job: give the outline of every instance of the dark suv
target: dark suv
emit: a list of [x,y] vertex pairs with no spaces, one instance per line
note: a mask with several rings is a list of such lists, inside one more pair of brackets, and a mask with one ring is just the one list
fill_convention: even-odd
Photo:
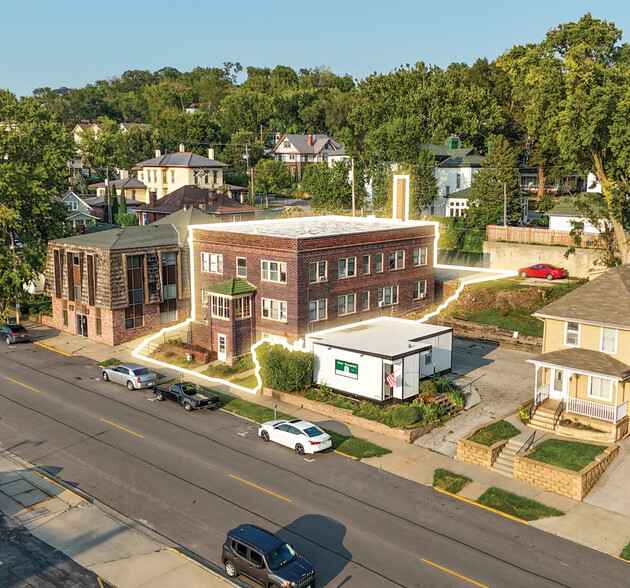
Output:
[[235,577],[240,574],[244,575],[266,587],[301,588],[315,588],[315,573],[310,563],[296,553],[292,546],[280,539],[272,533],[254,525],[244,524],[229,531],[222,549],[222,561],[228,576]]

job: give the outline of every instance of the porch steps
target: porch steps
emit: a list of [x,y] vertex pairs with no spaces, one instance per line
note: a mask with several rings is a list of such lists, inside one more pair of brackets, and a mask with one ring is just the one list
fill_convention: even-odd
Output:
[[513,477],[514,465],[516,453],[517,453],[523,444],[523,439],[521,439],[521,434],[517,438],[513,438],[509,440],[495,462],[490,469],[495,472],[508,477]]
[[439,394],[441,395],[436,396],[434,400],[435,403],[440,405],[443,407],[445,414],[451,415],[460,412],[456,405],[452,403],[450,399],[444,394]]
[[555,431],[555,410],[550,410],[541,405],[535,410],[534,415],[528,423],[529,427],[539,430],[554,433]]

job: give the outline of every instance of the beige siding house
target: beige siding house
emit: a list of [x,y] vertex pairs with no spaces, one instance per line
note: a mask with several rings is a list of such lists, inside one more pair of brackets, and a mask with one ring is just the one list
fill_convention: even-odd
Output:
[[628,432],[628,402],[630,398],[630,264],[612,269],[533,314],[544,321],[543,353],[527,361],[534,364],[536,371],[532,423],[536,424],[536,412],[552,410],[556,416],[551,429],[562,419],[571,419],[596,430],[609,432],[612,439],[616,440]]

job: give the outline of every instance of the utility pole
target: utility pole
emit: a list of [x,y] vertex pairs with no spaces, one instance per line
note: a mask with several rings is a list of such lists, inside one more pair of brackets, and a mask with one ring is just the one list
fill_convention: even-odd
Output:
[[356,199],[355,194],[355,177],[354,158],[351,158],[351,176],[352,198],[352,215],[354,218],[355,214]]
[[503,183],[504,191],[504,223],[503,221],[504,227],[507,227],[507,191],[506,182]]
[[106,188],[106,197],[107,203],[108,219],[108,224],[112,225],[112,213],[111,198],[109,180],[109,168],[107,165],[106,170],[106,176],[105,180]]

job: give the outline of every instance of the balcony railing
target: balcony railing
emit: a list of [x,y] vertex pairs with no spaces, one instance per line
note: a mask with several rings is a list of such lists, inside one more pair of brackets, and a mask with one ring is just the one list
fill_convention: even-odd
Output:
[[599,419],[604,420],[608,422],[615,423],[627,415],[627,401],[618,407],[606,405],[582,399],[569,397],[566,404],[566,412]]

